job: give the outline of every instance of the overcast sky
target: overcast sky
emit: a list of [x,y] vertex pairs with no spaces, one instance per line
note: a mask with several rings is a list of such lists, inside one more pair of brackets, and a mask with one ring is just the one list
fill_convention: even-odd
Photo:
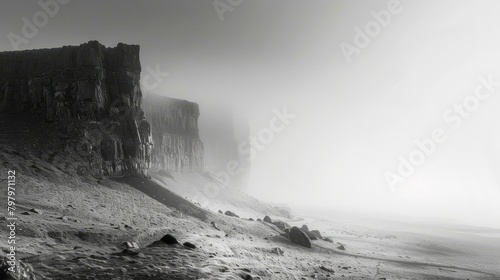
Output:
[[[248,120],[253,136],[269,126],[274,109],[282,110],[285,106],[295,117],[253,160],[248,192],[264,200],[309,206],[448,218],[458,221],[500,227],[500,86],[490,97],[480,101],[478,107],[454,130],[455,123],[442,118],[447,110],[472,95],[480,84],[479,77],[491,75],[500,81],[500,18],[498,14],[500,6],[497,1],[398,1],[324,1],[316,0],[300,1],[246,0],[219,15],[212,1],[197,0],[161,1],[105,1],[73,0],[60,7],[60,11],[27,42],[20,45],[20,49],[46,48],[80,44],[94,39],[110,47],[120,42],[141,45],[142,69],[159,67],[170,74],[153,92],[200,103],[202,114],[221,102],[232,104],[235,111]],[[386,179],[387,171],[398,175],[399,156],[408,157],[416,148],[414,140],[428,138],[435,129],[442,129],[446,138],[414,173],[391,190]],[[40,7],[36,1],[2,1],[0,12],[0,50],[13,50],[8,38],[9,33],[22,34],[23,16],[31,20]],[[362,30],[375,19],[371,11],[388,10],[392,18],[370,37],[371,41],[347,58],[340,47],[343,42],[355,47],[356,27]]]

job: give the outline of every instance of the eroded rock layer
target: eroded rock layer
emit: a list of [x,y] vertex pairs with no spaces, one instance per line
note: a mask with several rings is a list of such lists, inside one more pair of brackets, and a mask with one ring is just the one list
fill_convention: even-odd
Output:
[[145,120],[141,107],[142,95],[140,85],[140,77],[141,67],[139,59],[139,46],[120,44],[113,48],[106,48],[95,40],[79,46],[67,46],[60,48],[0,53],[0,113],[5,116],[12,116],[19,113],[36,115],[45,121],[67,124],[68,130],[78,141],[71,142],[72,147],[87,163],[88,170],[94,174],[103,174],[146,173],[150,165],[150,159],[152,140],[150,124]]
[[182,100],[149,94],[145,97],[143,107],[146,117],[151,123],[153,134],[153,139],[154,145],[151,156],[152,169],[156,171],[162,170],[176,172],[203,172],[204,168],[204,148],[199,136],[198,126],[199,108],[198,104]]

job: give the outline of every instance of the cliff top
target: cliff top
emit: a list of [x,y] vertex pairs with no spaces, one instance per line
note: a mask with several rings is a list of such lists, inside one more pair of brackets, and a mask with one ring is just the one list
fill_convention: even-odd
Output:
[[98,48],[102,48],[106,50],[109,50],[117,48],[135,48],[139,49],[141,45],[130,44],[118,43],[116,47],[107,47],[96,40],[92,40],[88,42],[78,45],[68,45],[60,47],[49,48],[33,49],[26,50],[6,51],[0,51],[0,55],[24,54],[35,53],[50,51],[68,48],[76,48],[74,49],[84,46],[88,46],[92,47],[96,49]]

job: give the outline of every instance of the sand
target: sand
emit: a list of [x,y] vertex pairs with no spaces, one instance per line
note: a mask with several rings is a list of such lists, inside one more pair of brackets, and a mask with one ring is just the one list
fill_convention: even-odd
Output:
[[[72,158],[60,155],[50,161],[39,153],[40,149],[28,149],[21,143],[17,146],[0,141],[0,181],[5,187],[7,170],[16,170],[17,198],[16,258],[31,266],[38,279],[500,279],[500,242],[495,230],[466,227],[441,227],[370,220],[350,219],[344,214],[340,220],[333,215],[329,220],[295,214],[294,220],[279,216],[278,212],[270,206],[240,192],[226,189],[215,197],[205,196],[204,186],[212,181],[201,174],[173,174],[168,178],[154,173],[151,179],[135,176],[116,178],[98,178],[77,176]],[[262,221],[248,221],[262,219],[265,215],[299,226],[306,223],[310,229],[318,229],[324,237],[331,237],[333,243],[322,240],[313,240],[311,249],[291,243],[276,226]],[[0,229],[0,247],[5,255],[9,252],[7,227],[3,225]],[[173,234],[181,244],[168,245],[156,242],[166,234]],[[124,252],[123,242],[137,242],[139,248]],[[218,214],[218,210],[236,212],[241,218]],[[7,200],[5,192],[1,192],[0,199],[4,204]],[[190,249],[182,245],[186,241],[197,247]],[[211,225],[216,222],[219,231]],[[37,208],[40,213],[29,212]]]

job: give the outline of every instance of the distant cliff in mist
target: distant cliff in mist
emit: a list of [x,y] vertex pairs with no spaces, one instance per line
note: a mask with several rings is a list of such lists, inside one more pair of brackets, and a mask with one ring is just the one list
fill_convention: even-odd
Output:
[[145,112],[146,119],[150,121],[153,133],[153,145],[151,161],[153,170],[156,171],[164,170],[174,172],[204,172],[204,148],[199,136],[198,119],[200,113],[198,104],[182,100],[150,94],[148,94],[144,100],[143,108]]

